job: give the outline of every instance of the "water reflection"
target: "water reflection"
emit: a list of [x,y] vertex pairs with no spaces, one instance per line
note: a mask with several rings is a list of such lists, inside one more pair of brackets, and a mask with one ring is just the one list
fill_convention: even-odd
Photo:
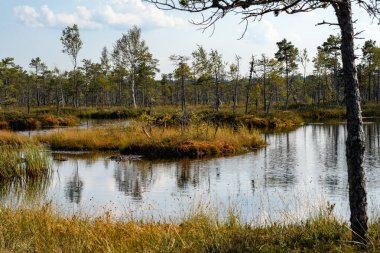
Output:
[[74,162],[76,163],[76,167],[72,174],[68,179],[65,188],[65,193],[66,199],[68,199],[70,203],[74,203],[79,204],[81,201],[81,195],[83,190],[84,184],[82,180],[79,175],[79,168],[78,159]]
[[43,200],[46,196],[49,189],[51,185],[52,179],[50,174],[44,176],[38,177],[27,177],[22,179],[16,178],[11,181],[0,181],[0,203],[8,203],[17,206],[17,205],[34,203],[38,203],[39,200]]
[[142,193],[148,190],[150,185],[152,184],[153,178],[153,171],[152,167],[150,163],[145,163],[121,162],[116,164],[115,169],[114,176],[116,184],[118,190],[123,193],[127,196],[131,196],[133,200],[137,201],[142,200]]
[[294,140],[289,138],[289,133],[284,134],[278,134],[266,136],[266,140],[270,143],[270,146],[264,150],[264,174],[263,172],[264,180],[264,186],[269,188],[274,187],[280,187],[286,190],[290,186],[294,185],[296,182],[295,170],[294,165],[298,164],[296,148],[294,144]]
[[177,185],[179,189],[184,190],[188,189],[190,187],[194,187],[195,189],[198,185],[200,180],[200,167],[198,163],[191,164],[190,160],[186,159],[185,159],[180,162],[176,164],[176,170],[175,174],[176,174]]
[[[231,206],[238,210],[244,218],[268,217],[272,221],[284,213],[306,214],[305,209],[328,201],[336,204],[336,213],[344,217],[348,216],[348,194],[345,149],[346,127],[342,124],[332,124],[330,125],[306,125],[292,132],[280,134],[276,133],[263,135],[269,144],[266,148],[244,155],[220,158],[194,160],[188,159],[164,161],[136,161],[118,162],[107,159],[109,155],[84,153],[80,154],[65,153],[60,156],[69,160],[54,163],[56,172],[49,178],[42,182],[35,182],[2,184],[0,188],[0,201],[5,202],[21,203],[22,199],[34,199],[38,196],[59,204],[67,211],[78,210],[91,212],[95,209],[111,208],[121,215],[126,212],[136,212],[141,211],[150,218],[172,217],[181,214],[183,210],[189,210],[193,202],[200,199],[211,203],[218,208]],[[380,210],[380,123],[367,123],[364,127],[366,138],[365,164],[370,210]]]

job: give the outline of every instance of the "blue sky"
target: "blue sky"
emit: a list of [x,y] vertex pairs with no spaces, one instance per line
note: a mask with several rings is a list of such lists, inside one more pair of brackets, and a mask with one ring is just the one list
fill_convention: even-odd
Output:
[[[260,56],[263,52],[272,58],[276,50],[276,42],[286,38],[291,41],[300,49],[307,48],[311,59],[314,55],[317,46],[322,44],[330,34],[336,34],[340,32],[333,27],[314,25],[323,20],[334,22],[335,17],[332,9],[320,10],[305,14],[274,16],[270,14],[266,16],[259,22],[250,22],[247,32],[243,38],[239,40],[244,27],[240,22],[240,16],[230,15],[217,23],[214,33],[211,37],[211,29],[204,32],[200,31],[197,26],[191,25],[187,20],[200,18],[187,13],[171,11],[161,11],[152,5],[140,0],[50,0],[1,0],[0,5],[0,27],[2,34],[0,41],[0,58],[11,57],[15,58],[16,63],[27,69],[31,59],[39,56],[50,68],[57,67],[63,70],[71,69],[71,62],[67,55],[61,53],[62,47],[59,39],[64,28],[75,23],[79,25],[83,46],[79,54],[79,59],[90,59],[98,61],[102,47],[106,46],[110,51],[116,40],[132,26],[137,25],[142,28],[142,36],[149,47],[155,58],[159,59],[161,73],[166,73],[172,71],[173,67],[168,57],[173,54],[190,55],[199,45],[203,45],[207,50],[216,49],[223,54],[225,62],[233,62],[236,54],[242,57],[241,69],[243,74],[248,72],[248,64],[251,54]],[[372,22],[362,10],[354,9],[354,19],[358,19],[356,26],[358,31],[365,30],[361,37],[375,39],[380,45],[380,27],[376,22]],[[357,40],[357,47],[362,45],[365,40]],[[312,69],[311,62],[308,69]]]

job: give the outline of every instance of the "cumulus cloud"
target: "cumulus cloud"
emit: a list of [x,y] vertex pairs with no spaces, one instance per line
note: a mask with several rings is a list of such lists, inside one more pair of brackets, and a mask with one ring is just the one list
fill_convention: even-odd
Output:
[[108,5],[106,6],[105,6],[103,14],[108,24],[113,25],[141,25],[142,21],[141,17],[135,14],[131,13],[124,13],[116,12],[113,8],[112,6]]
[[42,25],[43,24],[39,22],[39,15],[36,10],[32,7],[25,5],[23,6],[18,6],[14,8],[14,15],[23,23],[30,26],[35,27],[41,27]]
[[42,15],[44,19],[44,23],[51,27],[57,26],[78,24],[81,28],[92,29],[97,29],[102,27],[101,24],[93,20],[94,12],[90,10],[83,6],[78,6],[75,12],[71,13],[54,13],[47,5],[43,5],[41,9]]
[[167,15],[161,10],[152,5],[146,5],[142,3],[142,0],[113,0],[103,8],[103,12],[101,13],[104,17],[107,23],[113,25],[144,25],[148,26],[169,27],[177,27],[185,25],[187,23],[182,19]]
[[60,27],[68,25],[77,24],[82,28],[91,29],[98,29],[107,26],[129,26],[136,25],[144,27],[180,27],[185,25],[187,23],[183,19],[168,15],[154,6],[145,4],[140,0],[109,0],[99,4],[91,9],[84,6],[77,6],[74,12],[55,12],[52,8],[47,5],[44,5],[38,10],[30,6],[18,6],[14,8],[14,15],[23,23],[30,26],[37,27],[45,26],[50,27]]

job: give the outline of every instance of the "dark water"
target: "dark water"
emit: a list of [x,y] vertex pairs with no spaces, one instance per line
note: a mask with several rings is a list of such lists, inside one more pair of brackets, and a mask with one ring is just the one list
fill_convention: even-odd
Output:
[[[265,135],[269,147],[244,155],[204,160],[144,161],[117,162],[106,159],[107,155],[86,155],[70,156],[66,154],[60,155],[69,157],[69,161],[59,162],[54,161],[54,172],[50,178],[2,186],[0,201],[16,205],[37,200],[45,201],[51,200],[65,213],[100,214],[110,209],[116,216],[156,219],[176,218],[198,208],[200,202],[205,209],[227,210],[231,208],[240,213],[243,219],[267,222],[285,219],[289,220],[306,217],[328,202],[335,205],[335,215],[344,218],[348,218],[348,192],[344,142],[346,137],[346,129],[344,124],[319,125],[305,125],[290,133]],[[380,123],[365,123],[366,141],[365,164],[367,182],[370,217],[377,217],[380,207]]]

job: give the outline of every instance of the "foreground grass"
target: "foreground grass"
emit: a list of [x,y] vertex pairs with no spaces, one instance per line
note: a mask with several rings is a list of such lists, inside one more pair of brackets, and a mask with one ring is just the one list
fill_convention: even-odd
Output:
[[135,122],[129,127],[115,127],[84,129],[70,129],[43,135],[38,135],[34,138],[40,142],[48,144],[54,150],[90,150],[95,151],[120,150],[125,154],[137,154],[144,155],[148,157],[188,157],[223,154],[233,154],[264,146],[265,143],[256,131],[249,131],[243,128],[238,131],[225,127],[219,127],[217,128],[202,124],[195,126],[187,126],[186,128],[176,127],[149,127],[149,130],[141,123]]
[[[0,206],[0,251],[11,252],[356,252],[358,249],[356,245],[350,242],[351,233],[346,223],[341,222],[329,215],[321,215],[303,222],[285,225],[279,224],[273,224],[265,226],[252,226],[242,222],[233,214],[226,220],[222,221],[210,215],[200,214],[189,217],[176,224],[161,222],[142,222],[130,220],[122,221],[113,219],[109,213],[97,218],[82,217],[76,216],[62,217],[49,206],[45,206],[41,208],[21,208],[16,210]],[[373,252],[380,250],[379,246],[380,222],[376,221],[370,227],[369,231],[370,245],[367,250]]]

